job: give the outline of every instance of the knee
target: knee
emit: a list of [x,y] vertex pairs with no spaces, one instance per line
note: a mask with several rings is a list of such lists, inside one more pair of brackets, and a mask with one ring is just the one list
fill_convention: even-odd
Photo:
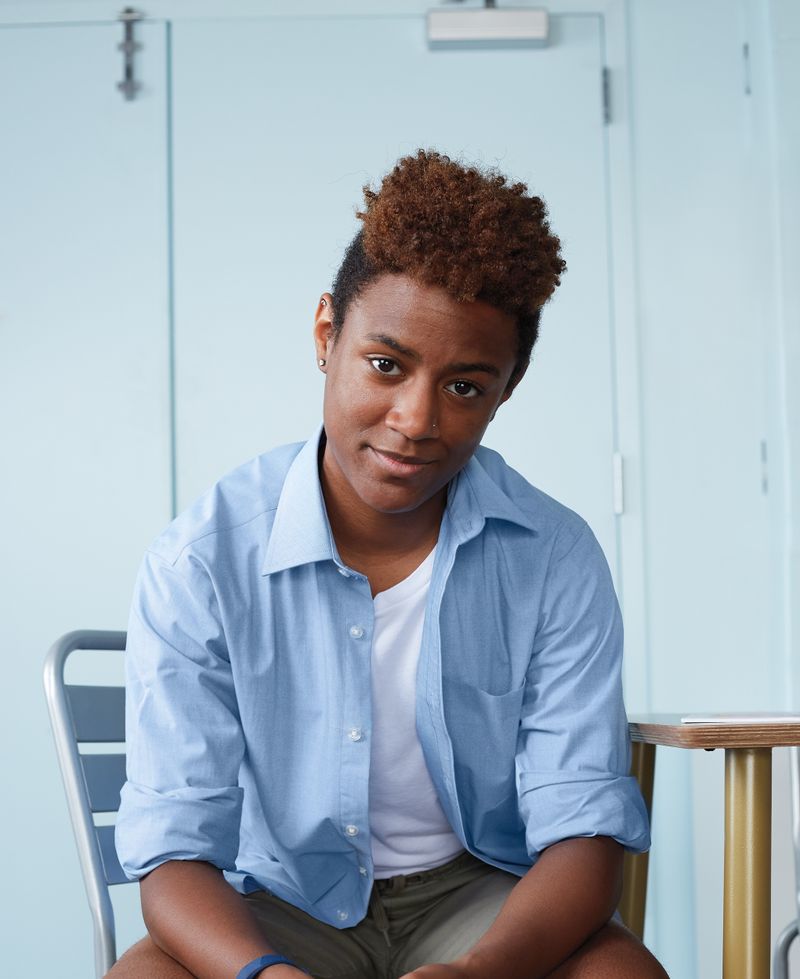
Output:
[[106,975],[106,979],[194,979],[191,973],[160,949],[148,935],[125,952],[122,956]]
[[636,936],[622,925],[611,922],[593,936],[561,966],[551,974],[551,979],[670,979],[658,961]]

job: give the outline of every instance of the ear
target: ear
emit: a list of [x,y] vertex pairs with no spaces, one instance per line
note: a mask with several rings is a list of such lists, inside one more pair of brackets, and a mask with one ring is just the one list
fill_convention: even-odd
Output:
[[332,321],[333,313],[333,300],[331,294],[326,292],[321,297],[316,310],[314,324],[314,340],[317,359],[327,361],[334,342],[333,325]]

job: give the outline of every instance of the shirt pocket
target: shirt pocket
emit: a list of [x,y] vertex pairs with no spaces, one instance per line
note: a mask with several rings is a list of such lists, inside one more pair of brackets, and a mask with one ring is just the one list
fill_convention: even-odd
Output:
[[515,759],[525,686],[521,686],[503,693],[491,693],[477,686],[456,678],[443,680],[443,695],[447,728],[452,742],[457,775],[462,784],[483,791],[489,788],[499,791],[510,788],[515,791]]
[[525,686],[502,693],[492,693],[460,680],[450,680],[444,687],[446,721],[452,744],[457,794],[469,844],[474,850],[495,856],[518,851],[524,855],[524,826],[520,815],[516,782],[515,760]]

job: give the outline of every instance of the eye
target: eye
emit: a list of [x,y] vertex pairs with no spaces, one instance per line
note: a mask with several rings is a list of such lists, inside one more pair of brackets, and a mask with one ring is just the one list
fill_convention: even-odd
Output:
[[383,357],[370,357],[369,360],[375,370],[385,375],[395,376],[401,373],[400,369],[393,359]]
[[463,398],[473,398],[479,396],[482,392],[477,386],[470,382],[463,380],[457,380],[447,385],[445,389],[454,393]]

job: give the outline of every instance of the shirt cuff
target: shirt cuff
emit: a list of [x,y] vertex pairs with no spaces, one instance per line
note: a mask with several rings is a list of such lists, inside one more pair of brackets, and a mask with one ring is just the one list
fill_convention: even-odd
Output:
[[130,879],[137,880],[168,860],[193,860],[207,862],[223,870],[235,870],[238,847],[243,791],[239,786],[216,788],[198,788],[184,787],[161,792],[128,781],[122,788],[120,809],[116,824],[115,841],[121,866]]
[[614,839],[629,851],[642,852],[650,848],[649,820],[636,778],[593,772],[570,773],[568,779],[563,772],[530,772],[519,774],[519,797],[521,814],[526,827],[526,838],[529,855],[534,859],[548,846],[568,838],[606,836]]

